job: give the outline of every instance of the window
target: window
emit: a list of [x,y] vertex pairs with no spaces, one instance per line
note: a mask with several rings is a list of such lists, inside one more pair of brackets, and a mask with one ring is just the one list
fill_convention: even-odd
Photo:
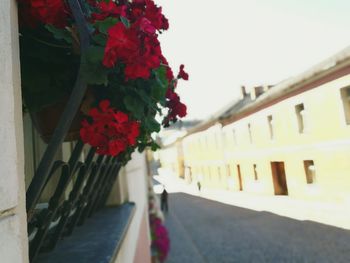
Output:
[[269,115],[267,118],[269,130],[270,139],[273,140],[274,138],[273,123],[273,119],[272,115]]
[[307,184],[311,184],[315,183],[315,168],[313,160],[305,160],[304,163],[304,167],[306,178]]
[[238,163],[236,167],[237,167],[238,182],[239,184],[239,191],[243,191],[243,183],[242,178],[240,165]]
[[248,123],[248,127],[249,139],[250,143],[254,142],[252,140],[252,136],[251,125],[252,124]]
[[341,98],[343,103],[344,113],[347,126],[348,125],[350,125],[350,87],[345,87],[347,88],[343,88],[339,91],[341,92]]
[[304,114],[304,104],[299,104],[295,106],[295,110],[297,119],[298,129],[299,133],[304,133],[305,131]]
[[257,169],[257,165],[255,164],[253,164],[254,177],[254,181],[255,179],[257,182],[258,178]]

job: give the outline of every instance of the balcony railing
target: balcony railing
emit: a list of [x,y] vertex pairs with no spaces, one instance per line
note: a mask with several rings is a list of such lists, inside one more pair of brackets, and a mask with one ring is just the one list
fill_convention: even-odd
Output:
[[[46,252],[54,249],[58,241],[64,236],[71,235],[76,226],[82,225],[91,215],[104,206],[120,168],[120,164],[117,158],[102,156],[98,156],[93,148],[89,148],[81,141],[77,141],[69,159],[67,162],[55,159],[56,154],[61,147],[65,137],[84,96],[87,86],[79,70],[74,88],[56,129],[39,164],[34,176],[27,191],[27,211],[29,242],[30,258],[31,262],[35,262],[40,252]],[[79,32],[81,53],[89,47],[90,36],[79,0],[68,0],[71,9]],[[39,204],[39,201],[49,181],[55,176],[59,176],[58,182],[47,204]],[[80,160],[84,150],[89,151],[83,161]]]

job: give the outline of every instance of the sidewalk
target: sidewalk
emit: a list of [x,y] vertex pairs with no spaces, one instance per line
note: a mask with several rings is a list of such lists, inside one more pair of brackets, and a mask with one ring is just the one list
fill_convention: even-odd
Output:
[[[307,220],[346,229],[350,229],[350,206],[345,204],[328,203],[311,201],[298,200],[285,196],[273,196],[257,195],[240,192],[235,192],[204,188],[199,192],[195,184],[186,184],[185,181],[174,176],[160,174],[159,176],[154,176],[154,179],[164,185],[169,193],[182,192],[192,195],[235,206],[249,209],[257,211],[265,211],[298,220]],[[155,191],[158,192],[157,185]],[[159,190],[163,187],[159,186]]]

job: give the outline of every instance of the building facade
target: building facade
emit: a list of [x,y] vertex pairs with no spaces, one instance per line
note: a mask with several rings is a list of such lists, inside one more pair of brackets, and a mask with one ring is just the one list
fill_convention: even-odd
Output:
[[196,181],[200,181],[204,186],[250,193],[269,195],[287,195],[295,198],[324,201],[345,202],[350,202],[350,163],[348,159],[350,154],[350,49],[348,48],[300,75],[280,83],[273,87],[269,86],[254,87],[249,94],[243,88],[241,100],[234,103],[228,108],[212,119],[193,129],[181,139],[184,155],[184,164],[191,168],[192,177]]

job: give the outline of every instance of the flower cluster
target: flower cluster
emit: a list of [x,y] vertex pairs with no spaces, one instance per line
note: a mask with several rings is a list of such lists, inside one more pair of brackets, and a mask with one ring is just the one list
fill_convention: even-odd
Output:
[[120,22],[116,24],[108,29],[108,37],[103,60],[103,65],[108,68],[112,68],[119,62],[125,64],[125,79],[135,79],[139,78],[148,79],[152,70],[157,68],[164,63],[159,41],[158,41],[156,32],[160,30],[164,30],[168,28],[168,21],[161,12],[161,8],[156,6],[152,0],[145,0],[143,1],[135,1],[131,3],[120,3],[119,5],[115,2],[110,1],[109,3],[101,2],[98,6],[100,12],[92,15],[94,21],[103,20],[107,17],[115,17],[121,21],[129,21],[126,23]]
[[124,151],[130,146],[134,146],[136,144],[136,140],[139,134],[139,123],[135,121],[131,121],[127,115],[110,107],[110,103],[108,100],[104,100],[99,103],[99,108],[92,108],[89,113],[92,120],[91,123],[86,120],[82,121],[82,127],[80,131],[81,138],[85,144],[87,143],[96,148],[97,153],[105,155],[115,156]]
[[163,213],[160,208],[159,201],[159,196],[156,195],[153,188],[153,181],[151,175],[148,178],[148,199],[149,215],[149,219],[151,235],[151,239],[152,243],[151,244],[152,256],[159,260],[156,262],[164,262],[170,250],[170,241],[167,230],[163,223],[164,221],[164,217]]
[[[180,99],[179,95],[175,92],[175,89],[177,84],[177,80],[172,83],[174,83],[173,87],[169,87],[166,94],[166,100],[167,98],[166,105],[169,110],[167,117],[163,119],[163,124],[165,127],[169,126],[170,121],[171,122],[175,122],[179,116],[181,118],[186,116],[187,114],[187,109],[186,105],[181,102]],[[182,79],[187,80],[189,79],[189,75],[184,70],[184,65],[180,65],[180,69],[178,74],[177,79]]]
[[20,21],[24,25],[29,27],[34,28],[41,24],[46,24],[55,26],[59,28],[64,28],[67,24],[67,20],[69,16],[68,8],[64,0],[18,0]]
[[[188,80],[189,76],[184,70],[184,65],[180,66],[179,73],[175,76],[162,51],[158,35],[169,28],[169,22],[162,12],[162,8],[156,5],[153,0],[80,0],[76,2],[81,5],[90,35],[90,44],[83,52],[79,48],[79,32],[67,0],[17,0],[19,5],[21,53],[21,65],[22,85],[25,103],[29,111],[39,109],[71,94],[71,86],[75,79],[75,71],[80,73],[95,95],[90,107],[94,107],[82,123],[80,134],[83,141],[96,148],[98,154],[116,156],[125,152],[130,153],[137,148],[141,151],[147,147],[156,150],[158,146],[151,134],[160,131],[162,124],[165,128],[180,118],[185,117],[187,113],[186,105],[182,103],[176,89],[179,79]],[[44,99],[32,98],[38,96]]]
[[166,259],[170,249],[170,242],[167,229],[166,228],[163,224],[160,218],[154,217],[155,216],[150,216],[150,223],[151,229],[152,243],[151,245],[153,250],[160,262],[165,262]]

